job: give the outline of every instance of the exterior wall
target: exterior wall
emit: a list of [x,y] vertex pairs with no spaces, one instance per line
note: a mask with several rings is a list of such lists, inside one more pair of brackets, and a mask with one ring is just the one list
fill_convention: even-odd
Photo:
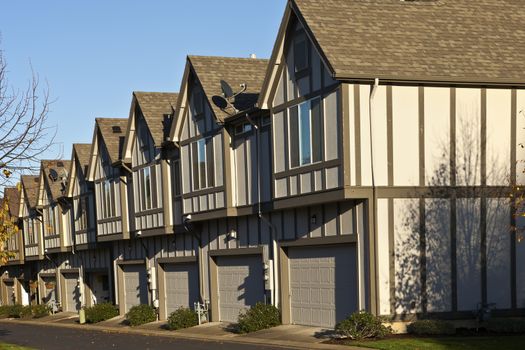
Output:
[[[272,174],[271,155],[271,133],[270,118],[265,115],[257,118],[256,122],[259,129],[255,129],[247,120],[243,119],[243,122],[233,124],[230,128],[232,131],[232,146],[230,149],[233,169],[232,178],[233,206],[240,206],[253,205],[259,202],[269,202],[271,199]],[[261,177],[260,182],[260,189],[258,188],[259,176]]]
[[96,244],[96,216],[94,196],[94,188],[92,183],[88,183],[81,170],[79,171],[80,166],[78,160],[74,158],[74,179],[71,216],[76,250],[81,248]]
[[[189,96],[189,107],[184,115],[180,145],[181,151],[182,197],[183,214],[188,214],[224,208],[226,207],[225,177],[226,171],[224,161],[224,146],[230,138],[229,134],[222,128],[218,126],[205,97],[203,99],[202,113],[196,114],[199,110],[195,106],[194,95],[204,94],[196,79],[192,78]],[[206,167],[201,177],[207,180],[206,186],[202,187],[197,168],[193,166],[193,160],[198,158],[198,140],[205,139],[206,149],[200,158],[205,160]],[[199,178],[199,183],[197,186],[197,178]]]
[[401,317],[419,313],[469,314],[481,304],[495,304],[495,309],[507,313],[522,307],[518,284],[521,274],[519,237],[510,229],[514,225],[513,208],[508,199],[510,186],[521,181],[520,157],[523,155],[519,143],[523,133],[519,126],[524,124],[519,112],[525,105],[523,90],[456,87],[378,86],[373,98],[371,115],[369,109],[370,86],[354,84],[348,86],[347,112],[350,150],[347,155],[350,169],[349,181],[352,188],[370,189],[375,185],[377,229],[377,266],[378,310],[380,314]]
[[[111,166],[108,154],[104,145],[99,144],[99,152],[97,158],[95,173],[95,194],[97,206],[96,205],[97,225],[97,237],[108,236],[119,237],[115,235],[128,235],[129,231],[127,220],[122,219],[128,209],[128,189],[126,183],[129,183],[127,176],[121,176],[119,169]],[[109,194],[109,199],[106,209],[102,203],[102,199],[105,195],[105,193]],[[103,186],[106,186],[106,193]]]
[[164,161],[160,158],[161,153],[159,149],[155,147],[153,139],[150,134],[139,107],[135,113],[135,126],[134,140],[132,148],[133,192],[134,210],[133,214],[134,220],[133,230],[140,231],[146,231],[151,229],[160,228],[167,226],[171,226],[171,215],[164,215],[171,212],[171,204],[168,198],[163,197],[170,192],[163,191],[165,186],[169,188],[170,184],[168,173],[162,170],[167,166]]
[[[270,106],[272,117],[274,188],[273,198],[278,199],[336,189],[343,187],[343,177],[341,137],[342,128],[336,127],[341,124],[340,91],[338,83],[332,79],[321,60],[313,45],[306,38],[308,55],[308,68],[301,72],[295,72],[294,55],[299,54],[294,52],[294,40],[301,35],[302,27],[298,24],[290,33],[290,40],[285,49],[283,62],[279,68],[279,78],[272,96]],[[295,147],[301,152],[302,143],[294,133],[292,126],[296,118],[302,118],[296,113],[301,113],[302,103],[311,103],[310,112],[312,119],[309,129],[311,137],[309,141],[311,148],[310,159],[303,164],[301,158],[296,165]],[[296,142],[301,142],[298,146],[291,146]],[[319,145],[319,150],[314,149],[314,145]]]
[[[282,211],[275,211],[264,215],[264,220],[255,215],[232,217],[202,222],[199,229],[202,241],[201,262],[201,270],[205,274],[202,279],[201,293],[205,299],[212,300],[216,291],[210,285],[211,257],[218,254],[227,254],[231,255],[242,254],[242,250],[260,248],[262,252],[262,260],[269,265],[274,264],[274,271],[276,275],[269,278],[277,278],[279,272],[276,245],[292,242],[299,245],[318,244],[357,241],[357,236],[363,236],[363,243],[368,229],[366,225],[364,202],[347,201],[338,203],[331,203]],[[279,283],[267,289],[269,293],[275,292],[272,297],[274,304],[278,305]],[[364,272],[365,268],[365,260],[359,265],[363,272],[360,288],[365,288]],[[361,306],[365,308],[365,295],[362,291],[363,302]],[[359,258],[364,259],[363,252]]]

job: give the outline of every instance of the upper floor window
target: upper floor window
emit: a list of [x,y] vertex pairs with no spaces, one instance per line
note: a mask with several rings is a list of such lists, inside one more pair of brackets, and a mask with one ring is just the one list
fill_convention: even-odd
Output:
[[204,112],[204,97],[203,93],[201,89],[197,87],[196,86],[193,90],[192,97],[194,118],[199,119],[203,116]]
[[87,216],[88,204],[88,198],[86,195],[75,200],[76,207],[75,220],[75,230],[80,231],[88,229],[88,220]]
[[36,238],[34,223],[34,220],[31,218],[27,218],[29,219],[26,219],[25,223],[27,235],[27,244],[30,245],[35,244],[37,243]]
[[291,168],[310,164],[322,161],[323,147],[323,124],[320,98],[316,98],[304,102],[288,109],[289,120],[290,166]]
[[249,132],[252,130],[252,125],[249,123],[242,123],[235,126],[235,135],[238,135]]
[[97,184],[99,188],[100,200],[99,204],[100,208],[101,216],[103,219],[115,217],[116,213],[115,204],[116,206],[115,186],[114,182],[108,179],[107,179]]
[[140,208],[142,211],[152,209],[153,207],[153,201],[152,178],[152,165],[147,167],[141,168],[138,172],[139,186],[140,204]]
[[308,46],[309,42],[304,30],[301,30],[296,33],[293,43],[294,51],[294,69],[296,74],[299,73],[306,72],[309,67],[309,50]]
[[192,160],[192,169],[193,189],[197,190],[215,186],[214,185],[214,159],[213,138],[204,138],[194,142],[191,144]]
[[52,204],[54,205],[51,205],[47,208],[45,217],[46,221],[46,226],[45,224],[46,229],[45,231],[46,235],[53,235],[58,233],[56,229],[57,218],[56,217],[56,211],[57,213],[56,205]]

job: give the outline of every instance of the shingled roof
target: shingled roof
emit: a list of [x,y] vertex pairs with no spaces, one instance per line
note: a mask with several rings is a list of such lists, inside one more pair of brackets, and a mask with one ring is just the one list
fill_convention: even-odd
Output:
[[2,203],[4,200],[8,200],[9,210],[11,216],[14,217],[18,217],[19,215],[20,191],[15,187],[7,187],[5,188],[4,189],[4,198],[2,199]]
[[101,134],[104,143],[108,152],[111,162],[113,163],[121,159],[123,144],[125,137],[125,132],[127,124],[127,118],[96,118],[96,123]]
[[264,59],[242,58],[214,57],[204,56],[187,56],[193,68],[216,117],[221,122],[231,115],[217,107],[212,101],[213,96],[218,95],[222,95],[220,81],[224,80],[230,84],[234,90],[240,89],[239,85],[243,83],[247,84],[247,90],[235,98],[234,107],[240,111],[246,110],[252,107],[256,104],[264,79],[269,60]]
[[29,208],[33,208],[36,206],[39,186],[39,176],[25,175],[21,175],[21,181],[23,188],[24,193],[24,197],[27,203]]
[[81,169],[79,169],[82,173],[82,174],[86,175],[87,173],[87,169],[89,165],[90,156],[91,148],[91,144],[73,144],[73,149],[79,162],[81,166]]
[[43,171],[44,179],[47,183],[51,192],[52,199],[56,200],[64,195],[63,190],[64,189],[60,180],[54,181],[50,181],[50,173],[52,169],[56,171],[59,176],[65,172],[67,173],[70,168],[70,160],[43,160],[41,163],[41,171]]
[[133,94],[141,110],[154,142],[156,146],[160,146],[164,140],[165,134],[169,132],[171,125],[164,125],[164,116],[169,114],[170,115],[174,115],[174,109],[176,105],[178,97],[178,93],[156,92],[134,92]]
[[336,78],[381,78],[385,79],[505,83],[525,83],[525,3],[521,0],[420,0],[412,1],[390,0],[291,0],[324,54]]

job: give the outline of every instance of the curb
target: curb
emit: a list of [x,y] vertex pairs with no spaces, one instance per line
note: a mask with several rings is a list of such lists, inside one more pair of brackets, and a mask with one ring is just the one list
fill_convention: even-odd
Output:
[[363,348],[344,345],[326,344],[320,343],[312,343],[293,341],[270,339],[256,338],[236,335],[229,337],[180,333],[176,331],[169,331],[151,330],[114,327],[91,325],[83,325],[69,324],[50,322],[35,321],[11,319],[1,319],[0,323],[6,323],[44,326],[62,328],[110,333],[131,334],[147,336],[159,336],[169,338],[204,341],[209,342],[234,343],[252,345],[264,345],[284,348],[305,349],[331,349],[336,350],[340,349],[351,350],[362,350]]

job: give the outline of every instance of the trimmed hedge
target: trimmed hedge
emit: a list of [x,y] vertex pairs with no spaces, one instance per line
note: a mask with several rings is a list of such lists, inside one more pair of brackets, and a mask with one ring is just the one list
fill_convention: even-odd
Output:
[[16,305],[11,305],[8,312],[8,317],[13,318],[20,318],[23,312],[24,306],[19,304],[14,304]]
[[40,318],[46,316],[50,314],[50,307],[46,305],[29,305],[25,306],[18,304],[13,305],[8,305],[0,306],[0,318],[22,318],[26,319],[31,318]]
[[198,315],[195,311],[188,308],[183,308],[181,307],[170,314],[167,321],[167,328],[170,330],[175,330],[192,327],[198,325]]
[[279,309],[272,305],[262,303],[258,303],[245,312],[241,312],[238,319],[237,329],[239,333],[248,333],[252,332],[277,326],[281,324],[281,317]]
[[452,323],[440,320],[418,320],[408,325],[407,328],[408,333],[418,335],[452,335],[456,333],[455,327]]
[[32,315],[32,310],[31,306],[27,305],[28,306],[22,306],[20,309],[19,314],[19,318],[27,319],[32,318],[33,314]]
[[119,311],[117,307],[109,303],[99,303],[101,304],[96,304],[90,307],[85,307],[85,315],[87,323],[96,323],[110,319],[119,315]]
[[156,311],[151,305],[144,304],[134,306],[130,309],[126,315],[126,320],[128,321],[129,325],[133,327],[156,321],[157,317]]
[[344,320],[338,323],[335,328],[336,333],[354,340],[361,340],[371,338],[382,338],[392,333],[392,328],[383,325],[381,318],[364,311],[358,311],[360,312],[355,312]]

